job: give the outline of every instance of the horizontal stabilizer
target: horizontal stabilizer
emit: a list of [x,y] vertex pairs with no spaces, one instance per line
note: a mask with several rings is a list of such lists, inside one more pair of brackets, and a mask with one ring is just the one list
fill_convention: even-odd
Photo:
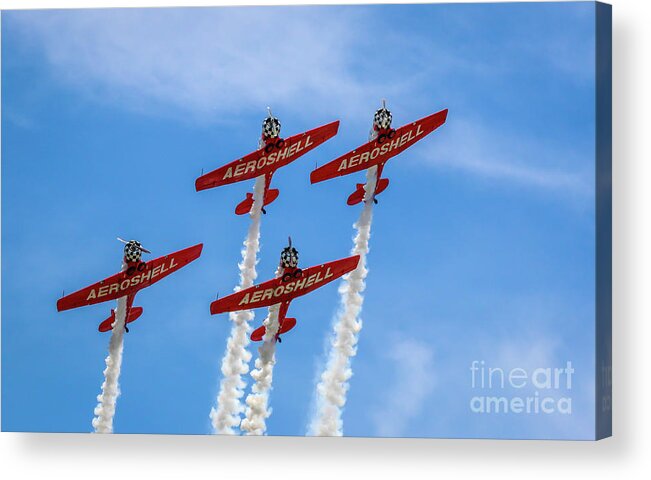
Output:
[[[351,206],[361,203],[364,199],[365,190],[364,189],[364,184],[358,183],[356,186],[356,190],[348,197],[347,204]],[[374,197],[382,192],[388,187],[389,183],[389,178],[382,178],[377,181]]]
[[358,186],[356,190],[349,196],[347,200],[347,204],[351,206],[361,203],[364,199],[365,192],[363,184],[358,184]]
[[295,318],[285,318],[279,330],[278,334],[283,334],[289,331],[295,327],[297,322]]
[[264,206],[271,204],[274,201],[278,198],[279,194],[279,190],[277,189],[269,189],[266,193],[264,200]]
[[244,215],[250,212],[254,202],[252,193],[246,193],[246,199],[237,205],[235,212],[238,215]]
[[257,329],[253,331],[250,337],[252,341],[262,341],[264,335],[266,331],[266,327],[262,326]]
[[389,184],[389,179],[387,178],[380,178],[377,183],[375,195],[377,195],[384,191],[388,186]]
[[[111,316],[101,323],[97,329],[101,332],[107,332],[112,330],[115,319],[115,312],[113,309],[111,312]],[[143,307],[132,307],[129,314],[128,318],[126,320],[127,324],[132,322],[139,318],[143,312]]]
[[[285,318],[282,323],[277,334],[278,335],[284,334],[295,327],[297,322],[295,318]],[[250,337],[252,341],[262,341],[265,334],[266,330],[265,326],[261,326],[253,332]]]

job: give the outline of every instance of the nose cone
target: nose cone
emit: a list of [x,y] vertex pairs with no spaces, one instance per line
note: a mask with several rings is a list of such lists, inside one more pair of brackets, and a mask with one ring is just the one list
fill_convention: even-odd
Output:
[[276,118],[270,115],[263,121],[262,128],[262,133],[265,138],[277,138],[279,135],[281,129],[281,125],[280,121]]
[[298,265],[298,251],[294,247],[288,246],[281,252],[281,256],[280,260],[282,268],[296,268]]
[[374,116],[373,122],[376,127],[380,129],[386,129],[391,127],[392,120],[392,116],[391,112],[387,109],[383,107],[377,110]]
[[142,253],[142,247],[139,242],[135,241],[136,240],[131,240],[125,245],[124,250],[124,257],[125,261],[130,262],[136,262],[140,261]]

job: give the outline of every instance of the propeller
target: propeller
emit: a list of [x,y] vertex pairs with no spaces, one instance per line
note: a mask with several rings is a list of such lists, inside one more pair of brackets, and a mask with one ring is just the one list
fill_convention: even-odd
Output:
[[288,236],[288,245],[291,249],[292,246],[292,243],[291,236]]
[[[142,252],[151,254],[151,252],[147,249],[145,248],[141,245],[139,245],[139,248]],[[117,237],[117,240],[125,244],[131,243],[119,237]]]

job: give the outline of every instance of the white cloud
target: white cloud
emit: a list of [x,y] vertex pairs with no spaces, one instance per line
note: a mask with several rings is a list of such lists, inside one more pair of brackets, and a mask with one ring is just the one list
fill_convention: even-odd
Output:
[[421,160],[431,166],[459,169],[491,180],[506,181],[532,187],[566,193],[584,198],[592,192],[594,181],[594,174],[589,168],[592,163],[580,149],[553,147],[540,140],[536,140],[520,136],[511,135],[503,130],[475,122],[455,118],[452,113],[442,128],[439,141],[434,143],[427,149],[422,151]]
[[[312,117],[316,109],[325,121],[345,115],[347,128],[356,122],[368,123],[373,108],[384,98],[405,118],[424,112],[421,105],[433,103],[427,92],[437,91],[442,100],[463,96],[468,86],[457,92],[450,76],[464,70],[484,79],[488,71],[501,71],[501,67],[471,55],[456,45],[435,46],[416,32],[385,31],[387,47],[379,50],[373,40],[382,20],[373,17],[368,9],[338,8],[273,8],[110,9],[45,11],[14,13],[11,18],[20,26],[25,41],[42,49],[55,78],[100,101],[151,114],[171,113],[178,117],[228,123],[242,114],[256,112],[262,115],[268,104],[282,117],[287,112]],[[580,148],[554,148],[540,139],[528,139],[476,121],[463,120],[453,111],[430,150],[420,150],[425,164],[461,169],[489,180],[507,181],[589,199],[593,183],[593,173],[585,170],[592,160],[579,157]],[[520,47],[507,43],[494,46],[508,57]],[[549,48],[549,56],[556,59],[562,47]],[[448,106],[448,100],[437,107]],[[577,64],[571,59],[564,63]]]
[[173,107],[189,114],[202,117],[232,114],[246,108],[263,110],[266,105],[292,104],[298,109],[305,108],[305,100],[329,113],[353,109],[372,100],[374,105],[382,94],[374,89],[372,72],[363,72],[366,82],[354,74],[352,66],[359,51],[352,52],[364,35],[363,24],[353,11],[305,9],[220,8],[216,9],[129,9],[39,12],[15,16],[26,38],[42,49],[57,78],[86,91],[97,99],[115,102],[133,109],[149,111],[156,107]]
[[[387,98],[397,111],[431,102],[431,92],[436,91],[448,101],[453,94],[460,71],[485,80],[487,75],[503,72],[504,68],[467,49],[464,44],[434,42],[429,36],[387,22],[370,8],[295,8],[225,7],[213,8],[56,10],[12,13],[11,17],[21,28],[23,40],[42,49],[55,77],[99,100],[150,113],[172,108],[187,115],[224,121],[237,114],[253,110],[262,112],[268,104],[301,113],[309,106],[331,116],[345,114],[354,121],[363,115],[365,123],[381,98]],[[574,38],[563,36],[555,47],[533,56],[559,61],[559,52],[573,52]],[[512,58],[523,47],[506,42],[495,45],[502,58]],[[458,25],[453,29],[470,33],[478,34],[474,25]],[[377,48],[378,31],[383,31],[382,48]],[[578,65],[574,58],[567,58],[562,64]],[[456,95],[466,95],[468,87],[464,86]]]
[[435,386],[435,370],[433,364],[433,352],[427,344],[410,339],[394,341],[387,356],[395,363],[395,377],[393,382],[387,385],[382,406],[375,410],[372,414],[375,423],[378,436],[389,437],[400,436],[408,425],[409,421],[421,412],[425,402]]

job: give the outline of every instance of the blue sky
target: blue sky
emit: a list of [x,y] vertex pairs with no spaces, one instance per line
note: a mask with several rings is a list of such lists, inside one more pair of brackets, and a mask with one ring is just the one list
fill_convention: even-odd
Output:
[[[447,124],[388,164],[384,174],[392,181],[375,211],[361,337],[343,423],[346,435],[529,438],[589,438],[593,436],[594,342],[594,4],[588,3],[253,8],[11,11],[2,13],[2,430],[89,432],[109,340],[96,326],[109,315],[109,303],[58,314],[54,305],[62,290],[72,291],[117,271],[122,249],[114,237],[135,238],[158,255],[204,241],[201,260],[137,296],[144,313],[126,337],[121,389],[114,426],[118,433],[210,433],[209,413],[219,387],[219,367],[230,326],[225,315],[210,317],[208,306],[217,292],[228,293],[238,281],[237,263],[249,220],[231,213],[254,182],[195,193],[193,180],[201,173],[254,150],[267,104],[272,106],[287,136],[339,118],[339,135],[274,176],[281,195],[263,219],[258,279],[271,278],[288,234],[292,236],[304,266],[348,255],[358,209],[344,203],[363,173],[311,186],[309,171],[364,142],[380,98],[386,98],[396,126],[449,107]],[[335,283],[291,304],[299,325],[278,348],[268,434],[304,435],[310,419],[316,375],[325,361],[325,347],[338,301]],[[499,368],[563,367],[570,360],[575,368],[572,415],[479,414],[471,412],[470,364],[474,359]],[[492,395],[534,395],[528,389],[493,391]],[[257,311],[255,326],[265,317]]]

